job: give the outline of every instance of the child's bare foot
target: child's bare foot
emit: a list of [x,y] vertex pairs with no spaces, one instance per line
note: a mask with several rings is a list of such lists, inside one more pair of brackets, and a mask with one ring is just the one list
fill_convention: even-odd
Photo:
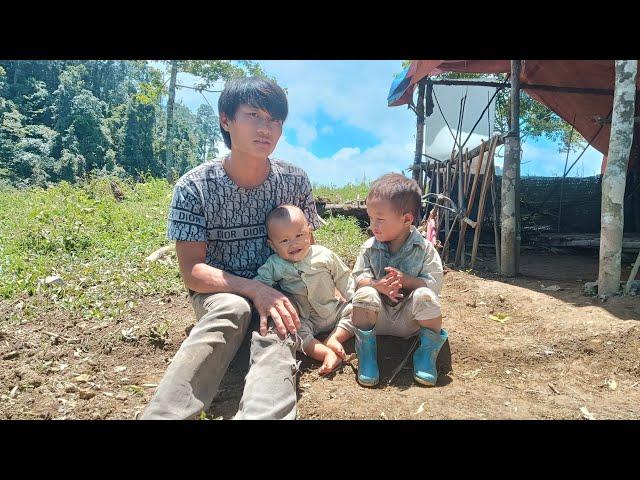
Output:
[[323,363],[319,370],[319,375],[324,375],[329,373],[334,370],[342,363],[342,359],[334,352],[331,350],[325,354]]
[[324,344],[340,357],[343,361],[346,357],[346,354],[344,350],[343,346],[334,336],[330,336],[325,340]]

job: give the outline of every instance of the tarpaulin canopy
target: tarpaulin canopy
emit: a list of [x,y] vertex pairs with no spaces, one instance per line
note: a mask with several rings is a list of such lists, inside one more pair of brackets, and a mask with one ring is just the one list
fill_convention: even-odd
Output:
[[[606,156],[609,147],[610,123],[602,123],[601,119],[610,119],[613,101],[613,92],[615,81],[615,65],[613,60],[522,60],[520,82],[524,84],[522,88],[533,98],[546,106],[578,131],[596,149]],[[388,106],[397,106],[411,103],[413,92],[417,83],[425,77],[438,75],[445,72],[478,73],[492,74],[499,73],[507,73],[511,71],[510,60],[414,60],[407,69],[395,79],[388,97]],[[610,90],[611,94],[539,90],[535,88],[528,88],[527,85],[541,85],[555,87],[566,87]],[[636,162],[637,139],[631,157],[630,166]],[[639,138],[637,130],[635,138]],[[638,79],[640,85],[640,75]]]

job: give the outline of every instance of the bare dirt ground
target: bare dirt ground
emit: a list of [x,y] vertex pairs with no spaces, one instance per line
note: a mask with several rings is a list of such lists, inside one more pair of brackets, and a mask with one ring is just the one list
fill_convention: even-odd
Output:
[[[412,342],[383,336],[378,344],[382,386],[364,390],[355,381],[356,360],[328,377],[317,376],[318,363],[303,358],[298,388],[300,419],[640,419],[640,297],[614,297],[603,303],[582,293],[582,284],[597,278],[597,259],[587,255],[523,254],[521,264],[522,276],[514,280],[501,280],[482,265],[491,266],[491,258],[485,258],[477,274],[454,270],[447,272],[442,297],[444,321],[450,337],[438,359],[440,376],[436,388],[426,388],[413,383],[410,361],[390,385],[386,383]],[[169,297],[147,297],[120,323],[90,323],[53,309],[46,317],[21,324],[5,325],[0,332],[0,419],[132,419],[143,409],[195,318],[185,295]],[[237,409],[248,364],[249,349],[246,341],[225,377],[208,417],[229,419]],[[144,332],[169,320],[170,325],[164,346],[151,342]],[[16,302],[0,302],[0,316],[6,315]],[[346,345],[348,354],[354,349],[352,340]],[[500,318],[507,317],[502,323],[489,317]]]

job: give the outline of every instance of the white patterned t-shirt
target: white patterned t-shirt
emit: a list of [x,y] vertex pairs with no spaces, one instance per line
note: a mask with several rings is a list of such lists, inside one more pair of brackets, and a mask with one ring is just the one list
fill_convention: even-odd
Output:
[[237,186],[227,175],[220,160],[207,162],[189,171],[179,179],[175,187],[168,217],[167,238],[171,240],[207,242],[206,264],[245,278],[252,278],[272,253],[267,243],[265,221],[269,211],[282,204],[291,204],[299,207],[305,214],[312,229],[318,229],[319,222],[309,180],[304,170],[288,163],[269,159],[271,167],[267,178],[259,187],[248,189]]

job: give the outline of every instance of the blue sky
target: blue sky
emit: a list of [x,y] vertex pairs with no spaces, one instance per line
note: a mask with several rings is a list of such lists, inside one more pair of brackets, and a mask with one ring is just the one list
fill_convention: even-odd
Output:
[[[385,101],[394,75],[401,71],[401,60],[377,61],[332,61],[328,60],[296,61],[259,61],[264,70],[288,90],[289,114],[281,139],[273,156],[295,164],[305,169],[313,183],[341,185],[366,179],[373,179],[390,171],[400,171],[412,164],[415,146],[415,114],[405,106],[388,108]],[[537,141],[529,140],[523,143],[522,175],[562,175],[565,157],[554,143],[543,139]],[[602,155],[590,147],[569,175],[587,176],[599,173]],[[178,89],[177,100],[194,110],[205,101],[200,93],[187,89]],[[188,85],[194,83],[194,77],[181,73],[177,82]],[[217,110],[218,93],[205,93],[207,100]],[[578,156],[573,152],[569,158],[569,165]],[[501,165],[501,158],[496,158],[496,164]],[[457,119],[450,118],[449,123],[456,123]],[[223,143],[220,150],[226,152]],[[215,90],[223,88],[221,83]]]

